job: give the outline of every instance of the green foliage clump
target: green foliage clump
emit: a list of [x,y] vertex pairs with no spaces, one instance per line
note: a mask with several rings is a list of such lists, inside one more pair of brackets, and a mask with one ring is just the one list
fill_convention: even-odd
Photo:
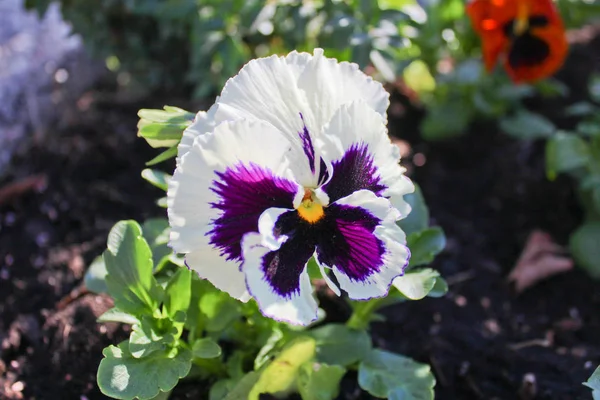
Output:
[[[108,236],[106,252],[92,263],[84,278],[88,290],[110,294],[115,306],[99,317],[99,322],[117,322],[132,325],[129,339],[104,349],[97,376],[98,385],[103,393],[111,398],[128,400],[167,399],[181,378],[206,382],[209,399],[259,399],[261,394],[284,395],[297,392],[303,400],[332,400],[338,396],[340,380],[351,370],[357,371],[360,388],[377,397],[432,400],[435,380],[429,366],[400,355],[374,348],[368,329],[372,321],[384,319],[376,313],[381,307],[400,302],[445,295],[448,285],[436,270],[425,268],[445,246],[445,237],[440,227],[429,227],[429,212],[418,187],[416,192],[405,197],[414,210],[400,223],[407,236],[408,245],[413,255],[405,275],[395,279],[389,296],[360,302],[347,300],[353,313],[345,324],[327,323],[324,311],[320,309],[320,319],[311,326],[302,328],[275,321],[263,316],[254,301],[243,303],[220,291],[187,268],[183,260],[168,248],[169,224],[165,218],[149,219],[141,225],[131,220],[117,222]],[[156,164],[175,156],[169,152],[177,147],[184,128],[191,123],[193,114],[179,108],[166,106],[163,110],[139,110],[138,135],[154,147],[167,147],[165,151],[147,164]],[[166,192],[171,175],[156,169],[146,168],[141,177]],[[315,261],[311,260],[308,269],[315,268]]]

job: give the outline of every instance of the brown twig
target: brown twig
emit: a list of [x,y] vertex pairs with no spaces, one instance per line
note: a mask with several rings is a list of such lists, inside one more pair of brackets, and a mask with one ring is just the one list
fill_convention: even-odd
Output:
[[47,184],[47,178],[45,174],[38,174],[40,175],[35,175],[7,184],[0,188],[0,206],[13,201],[17,198],[30,191],[41,191]]

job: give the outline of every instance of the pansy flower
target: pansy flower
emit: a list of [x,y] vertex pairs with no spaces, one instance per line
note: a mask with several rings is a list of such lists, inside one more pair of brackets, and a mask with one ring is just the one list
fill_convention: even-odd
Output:
[[474,0],[468,5],[467,12],[476,31],[480,36],[482,40],[484,62],[487,70],[491,71],[499,60],[503,63],[504,67],[511,78],[516,83],[537,81],[553,74],[561,67],[568,52],[568,45],[562,20],[552,0]]
[[220,289],[241,300],[254,298],[266,316],[296,324],[307,324],[316,319],[318,307],[307,271],[307,262],[314,256],[326,282],[339,296],[341,287],[352,300],[386,296],[393,279],[403,273],[409,258],[405,235],[396,222],[411,210],[401,196],[413,191],[414,187],[399,164],[399,151],[388,139],[385,114],[390,100],[382,86],[361,72],[356,65],[327,59],[319,49],[313,55],[293,52],[285,57],[274,56],[251,61],[233,78],[229,80],[217,101],[209,111],[199,113],[194,123],[186,131],[180,145],[177,166],[168,190],[168,211],[171,228],[170,244],[176,252],[185,254],[187,265]]

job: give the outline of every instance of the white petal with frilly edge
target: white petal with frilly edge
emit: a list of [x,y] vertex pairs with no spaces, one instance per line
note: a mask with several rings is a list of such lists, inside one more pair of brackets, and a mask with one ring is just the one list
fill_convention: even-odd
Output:
[[[338,64],[337,60],[325,57],[322,49],[315,49],[314,54],[293,52],[284,57],[273,56],[253,60],[246,64],[235,77],[228,80],[220,96],[208,112],[199,112],[195,121],[184,133],[178,152],[178,162],[189,149],[195,136],[209,132],[215,126],[223,122],[241,119],[262,120],[271,124],[285,134],[293,145],[303,148],[299,135],[305,123],[314,141],[321,133],[325,125],[340,106],[354,100],[361,99],[386,120],[386,110],[389,104],[389,95],[380,83],[363,73],[356,64],[344,62]],[[297,170],[297,181],[309,186],[316,184],[305,171],[300,175]],[[300,117],[301,112],[304,122]]]
[[318,304],[312,293],[313,291],[308,273],[305,267],[299,277],[299,290],[295,293],[288,297],[281,296],[274,290],[264,272],[262,265],[264,256],[272,250],[261,245],[262,239],[260,234],[249,233],[244,238],[242,244],[244,251],[244,261],[242,265],[242,271],[246,276],[246,280],[248,291],[257,302],[262,313],[270,318],[296,325],[307,325],[317,319]]
[[356,100],[362,100],[371,109],[380,115],[382,119],[387,120],[386,112],[389,105],[389,94],[380,83],[374,80],[359,69],[357,64],[345,62],[339,62],[334,59],[325,57],[322,49],[314,49],[314,55],[298,79],[298,85],[304,92],[314,116],[316,125],[322,127],[327,123],[341,106]]
[[[241,296],[238,284],[227,285],[226,275],[231,272],[233,281],[239,281],[238,262],[228,260],[220,255],[220,250],[212,246],[207,235],[213,227],[210,223],[220,216],[220,211],[210,205],[220,200],[210,188],[217,176],[215,172],[222,172],[238,163],[253,163],[269,170],[276,176],[287,176],[289,162],[286,157],[291,146],[288,140],[269,124],[239,120],[235,122],[221,124],[211,133],[198,136],[189,150],[182,158],[170,182],[167,197],[169,222],[171,227],[170,246],[178,253],[189,254],[187,261],[189,267],[197,271],[201,277],[208,279],[216,286],[237,298]],[[258,134],[262,135],[264,142],[255,140]],[[297,191],[304,190],[298,185]],[[217,277],[218,272],[225,275]]]
[[361,208],[381,221],[372,234],[377,238],[382,241],[385,249],[383,256],[383,264],[379,267],[379,271],[374,272],[363,280],[359,281],[352,279],[336,266],[332,266],[333,272],[341,288],[348,293],[349,298],[357,300],[364,300],[387,295],[393,279],[403,274],[410,258],[410,252],[406,244],[406,235],[396,224],[398,212],[387,199],[377,196],[370,191],[362,190],[335,202],[335,204]]
[[201,111],[197,113],[192,124],[185,129],[183,133],[182,138],[178,146],[177,165],[179,164],[183,155],[187,153],[192,146],[195,138],[198,136],[211,132],[214,128],[216,124],[214,116],[217,106],[213,105],[207,112]]
[[404,195],[414,192],[414,185],[404,174],[406,168],[399,166],[400,156],[398,147],[391,143],[384,121],[378,113],[373,111],[364,101],[359,100],[343,106],[335,113],[318,142],[324,157],[331,162],[341,159],[351,146],[363,143],[368,146],[368,152],[373,158],[373,162],[381,181],[387,188],[382,195],[389,198],[394,207],[400,211],[400,218],[406,217],[411,209],[409,204],[403,199]]
[[238,262],[223,262],[223,258],[207,244],[199,249],[185,255],[186,264],[191,269],[197,272],[200,277],[209,281],[218,289],[227,293],[231,296],[246,303],[251,297],[247,289],[245,279],[245,275],[240,271]]

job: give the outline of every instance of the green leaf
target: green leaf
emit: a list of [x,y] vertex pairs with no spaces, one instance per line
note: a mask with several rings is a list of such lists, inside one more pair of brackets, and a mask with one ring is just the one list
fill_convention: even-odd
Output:
[[587,381],[582,384],[590,388],[594,391],[594,395],[596,392],[600,393],[600,367],[599,365]]
[[543,97],[566,97],[569,93],[569,87],[560,81],[553,79],[546,79],[537,82],[535,86]]
[[191,290],[191,297],[190,306],[186,312],[186,317],[185,328],[198,333],[203,330],[203,322],[205,317],[200,309],[200,299],[208,293],[218,291],[215,287],[206,280],[201,279],[197,274],[193,273],[192,275]]
[[282,340],[284,338],[284,334],[280,328],[274,327],[271,332],[271,334],[268,338],[263,346],[259,351],[254,361],[254,369],[257,370],[267,363],[275,349]]
[[457,65],[457,66],[453,72],[453,82],[464,85],[473,85],[477,84],[480,79],[482,75],[483,69],[482,63],[478,60],[473,59],[469,59]]
[[108,249],[103,253],[104,260],[108,273],[106,277],[106,281],[108,292],[113,297],[116,308],[136,316],[143,314],[152,315],[157,308],[162,299],[162,290],[154,278],[152,272],[153,267],[151,250],[142,235],[141,227],[134,221],[119,221],[112,229],[108,237]]
[[159,207],[163,208],[167,208],[168,206],[167,201],[167,197],[165,196],[166,197],[162,197],[157,200],[156,203]]
[[182,349],[174,349],[167,353],[156,353],[149,357],[139,358],[132,357],[127,348],[127,342],[122,342],[118,347],[110,346],[104,349],[103,353],[104,357],[100,363],[97,375],[98,386],[103,394],[112,398],[126,400],[131,400],[137,397],[141,400],[147,400],[159,395],[160,391],[167,392],[173,389],[179,380],[189,373],[191,366],[191,351]]
[[291,341],[273,361],[267,365],[260,375],[260,377],[250,392],[247,400],[258,400],[260,394],[285,394],[292,390],[296,381],[300,366],[306,362],[313,359],[315,355],[316,345],[315,340],[307,336],[303,336]]
[[463,101],[449,101],[440,104],[436,104],[435,107],[430,107],[427,114],[421,124],[422,137],[427,140],[438,140],[447,139],[459,136],[465,133],[468,126],[473,116],[473,110]]
[[164,307],[168,316],[174,319],[178,312],[186,312],[190,304],[191,296],[191,286],[192,272],[186,268],[178,268],[174,275],[170,277],[169,281],[165,290],[165,298]]
[[[223,400],[227,395],[235,386],[235,380],[231,379],[220,379],[213,384],[210,388],[209,393],[208,400]],[[246,399],[248,393],[251,388],[251,386],[246,393]]]
[[194,342],[192,350],[194,357],[207,359],[219,357],[221,354],[221,348],[213,339],[209,338],[201,338]]
[[140,119],[138,123],[138,136],[145,138],[152,147],[172,147],[177,145],[181,138],[184,130],[193,122],[195,115],[179,108],[166,106],[164,110],[143,109],[138,112]]
[[322,327],[309,331],[308,334],[316,340],[316,347],[317,361],[327,364],[334,365],[348,366],[359,361],[368,355],[372,348],[370,335],[365,331],[352,329],[340,324],[329,324]]
[[407,86],[419,94],[432,92],[435,90],[436,84],[434,77],[432,76],[426,63],[420,60],[415,60],[406,67],[403,72],[403,78]]
[[407,271],[404,275],[394,279],[393,283],[394,287],[400,291],[403,295],[412,300],[419,300],[427,296],[432,291],[436,284],[436,282],[440,276],[439,272],[429,268],[424,269]]
[[171,332],[162,333],[156,325],[160,322],[145,315],[140,321],[140,324],[134,325],[129,340],[129,353],[135,358],[147,357],[156,351],[164,352],[175,340]]
[[580,137],[575,134],[569,133],[559,132],[546,143],[546,173],[549,180],[554,180],[558,173],[571,171],[575,169],[583,167],[589,162],[590,156],[590,149],[588,143]]
[[145,221],[142,226],[143,235],[150,247],[152,252],[152,256],[154,263],[154,273],[157,273],[161,268],[169,259],[173,252],[168,246],[170,228],[166,218],[153,218]]
[[359,364],[358,380],[359,386],[375,397],[409,400],[433,400],[434,394],[435,379],[428,365],[419,363],[407,357],[380,350],[374,349],[365,360]]
[[151,400],[168,400],[172,392],[173,391],[164,392],[160,391],[158,395],[152,398]]
[[428,227],[429,221],[429,211],[422,194],[422,192],[419,186],[415,184],[415,191],[404,196],[404,200],[411,206],[411,211],[406,218],[399,221],[398,224],[407,235],[424,230]]
[[156,205],[163,208],[167,208],[168,207],[167,200],[167,196],[163,197],[159,198],[161,199],[156,200]]
[[600,186],[596,187],[592,190],[592,204],[596,214],[600,216]]
[[448,291],[449,289],[448,285],[444,278],[440,277],[436,278],[436,281],[434,286],[428,294],[427,296],[436,298],[444,296]]
[[535,95],[535,89],[530,85],[520,84],[522,85],[516,85],[510,81],[506,81],[506,84],[502,85],[499,87],[494,87],[495,91],[495,95],[500,99],[506,101],[512,102],[528,97]]
[[106,281],[105,281],[107,273],[106,267],[103,260],[102,256],[97,256],[93,261],[86,272],[84,279],[84,284],[87,289],[92,292],[98,294],[107,292]]
[[542,115],[521,109],[511,116],[504,117],[500,119],[500,128],[507,134],[520,139],[531,139],[546,138],[552,136],[556,129],[553,123]]
[[590,97],[596,102],[600,102],[600,75],[598,74],[594,74],[591,79],[589,85],[589,89]]
[[579,117],[590,115],[598,112],[599,111],[598,107],[586,101],[582,101],[571,105],[565,109],[564,113],[566,116]]
[[426,265],[432,262],[437,254],[441,252],[446,247],[446,241],[444,233],[442,229],[438,227],[432,227],[419,232],[410,234],[407,238],[407,244],[411,252],[411,257],[409,263],[409,268],[411,268],[422,265]]
[[595,120],[584,120],[579,123],[576,128],[576,132],[584,136],[591,137],[595,137],[600,136],[600,122]]
[[339,384],[346,371],[346,369],[338,365],[333,365],[321,364],[310,361],[301,366],[299,371],[297,384],[299,392],[303,400],[332,400],[337,397],[339,390]]
[[600,221],[587,221],[576,230],[570,237],[570,249],[576,263],[587,271],[593,278],[600,278],[600,248],[599,244],[600,232]]
[[223,292],[217,291],[204,294],[200,299],[200,310],[206,319],[205,329],[209,332],[220,332],[230,325],[232,322],[240,317],[240,311],[239,302]]
[[164,172],[157,170],[147,168],[141,171],[141,175],[144,179],[156,187],[165,191],[169,190],[168,189],[168,183],[172,176]]
[[123,323],[131,325],[137,324],[141,323],[139,319],[132,315],[124,312],[120,310],[115,307],[113,307],[98,317],[97,322],[114,322]]
[[158,164],[162,162],[170,159],[176,157],[176,156],[178,152],[178,148],[177,146],[173,146],[158,155],[149,161],[144,165],[148,166],[152,166]]
[[248,400],[252,389],[255,386],[261,375],[260,373],[255,371],[251,371],[244,376],[227,395],[223,400]]

